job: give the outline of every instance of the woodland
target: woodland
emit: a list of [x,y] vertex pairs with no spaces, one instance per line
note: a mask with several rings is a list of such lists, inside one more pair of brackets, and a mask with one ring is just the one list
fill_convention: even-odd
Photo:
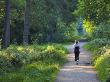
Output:
[[102,82],[110,82],[110,0],[0,0],[0,82],[54,82],[57,74],[61,66],[66,62],[67,62],[67,57],[68,51],[64,46],[71,43],[74,43],[74,40],[84,41],[88,42],[83,47],[89,51],[93,53],[92,59],[92,63],[95,68],[96,68],[98,75],[99,80]]

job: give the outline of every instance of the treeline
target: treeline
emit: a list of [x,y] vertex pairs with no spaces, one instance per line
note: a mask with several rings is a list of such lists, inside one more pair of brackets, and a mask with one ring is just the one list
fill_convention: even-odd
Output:
[[[0,0],[0,38],[2,46],[2,48],[6,48],[4,49],[0,49],[0,81],[3,82],[17,82],[15,81],[22,82],[54,82],[54,81],[61,66],[65,63],[67,59],[67,55],[65,55],[69,52],[65,49],[63,45],[51,43],[54,42],[62,42],[73,39],[76,30],[75,25],[75,24],[71,22],[75,20],[74,14],[73,16],[72,13],[75,9],[75,4],[71,4],[72,0],[67,1],[65,0]],[[47,44],[42,44],[41,46],[41,43],[49,43]],[[17,45],[12,45],[14,44],[19,44]],[[28,46],[23,46],[26,45]]]
[[92,61],[92,62],[96,69],[98,74],[98,76],[101,81],[102,82],[110,82],[110,0],[79,0],[79,5],[78,3],[79,9],[75,12],[78,13],[83,17],[83,25],[87,33],[87,35],[86,35],[90,41],[89,43],[85,45],[85,48],[93,52]]
[[0,38],[4,44],[9,43],[7,44],[8,46],[10,42],[13,43],[21,44],[22,43],[26,44],[31,43],[37,43],[54,42],[61,42],[70,38],[69,34],[70,35],[74,35],[75,30],[74,23],[72,27],[71,25],[72,21],[76,20],[75,16],[71,14],[73,13],[76,8],[76,5],[77,1],[75,0],[5,0],[7,1],[1,0],[0,3]]

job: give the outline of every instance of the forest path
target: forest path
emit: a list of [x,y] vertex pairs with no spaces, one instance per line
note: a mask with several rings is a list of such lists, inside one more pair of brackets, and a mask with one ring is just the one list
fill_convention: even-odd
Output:
[[82,42],[79,44],[81,48],[80,51],[81,51],[80,56],[79,64],[77,66],[76,63],[74,60],[73,45],[73,44],[66,46],[66,47],[69,51],[68,58],[68,62],[63,66],[62,67],[60,70],[60,72],[59,72],[57,77],[55,81],[56,82],[99,82],[97,78],[96,72],[93,66],[90,64],[91,60],[91,54],[87,51],[82,48],[82,47],[85,43],[86,42]]

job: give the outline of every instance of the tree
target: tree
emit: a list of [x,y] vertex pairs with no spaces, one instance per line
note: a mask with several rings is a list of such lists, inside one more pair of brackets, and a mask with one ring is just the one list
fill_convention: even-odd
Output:
[[[62,33],[60,35],[60,32],[64,31],[63,29],[66,31],[67,28],[75,18],[72,14],[72,12],[75,10],[73,9],[76,4],[77,3],[71,4],[71,2],[75,2],[77,0],[70,0],[70,2],[67,2],[67,0],[30,0],[31,2],[32,3],[27,5],[27,1],[30,1],[28,0],[10,0],[11,4],[11,11],[10,18],[11,24],[10,22],[11,30],[11,34],[10,32],[11,39],[10,43],[14,43],[15,40],[18,44],[21,44],[22,42],[26,44],[33,42],[34,40],[37,41],[38,41],[38,43],[52,42],[58,41],[57,38],[59,37],[59,40],[63,40]],[[3,2],[5,0],[2,0],[0,0],[0,19],[1,19],[0,22],[0,28],[1,28],[3,23],[2,22],[3,18],[2,17],[4,16],[3,12],[4,13],[3,7],[4,5]],[[57,26],[58,20],[59,18],[61,22],[61,26],[63,23],[65,26],[66,27],[60,29],[59,30],[60,26]],[[2,32],[0,32],[0,33],[1,34],[0,36],[1,38]],[[1,6],[1,1],[3,1],[2,2],[3,6],[2,4]],[[20,37],[23,36],[22,38]],[[25,8],[25,12],[24,10]],[[1,13],[2,11],[3,13]],[[59,34],[59,36],[57,35]],[[25,28],[22,28],[23,27]]]
[[90,21],[94,21],[95,24],[100,24],[100,23],[108,21],[110,17],[110,0],[78,0],[78,1],[77,7],[76,14],[81,16],[85,18],[86,19],[88,19],[89,17]]
[[10,0],[6,0],[6,8],[5,12],[4,25],[4,29],[3,40],[2,38],[3,42],[2,40],[3,43],[2,48],[7,48],[9,46],[10,42]]
[[24,25],[23,38],[23,44],[26,45],[28,44],[29,40],[29,30],[30,26],[29,22],[30,16],[30,0],[26,0],[25,8],[25,12]]
[[3,22],[5,21],[3,21],[5,13],[5,1],[1,0],[0,1],[0,39],[2,39],[3,29],[2,31],[3,27]]

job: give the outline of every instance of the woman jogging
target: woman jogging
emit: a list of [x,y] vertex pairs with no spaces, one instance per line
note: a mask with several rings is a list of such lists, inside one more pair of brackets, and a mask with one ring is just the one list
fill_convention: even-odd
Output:
[[79,51],[80,48],[78,40],[77,42],[76,40],[74,45],[73,45],[75,57],[76,64],[78,65],[79,59],[80,49]]

